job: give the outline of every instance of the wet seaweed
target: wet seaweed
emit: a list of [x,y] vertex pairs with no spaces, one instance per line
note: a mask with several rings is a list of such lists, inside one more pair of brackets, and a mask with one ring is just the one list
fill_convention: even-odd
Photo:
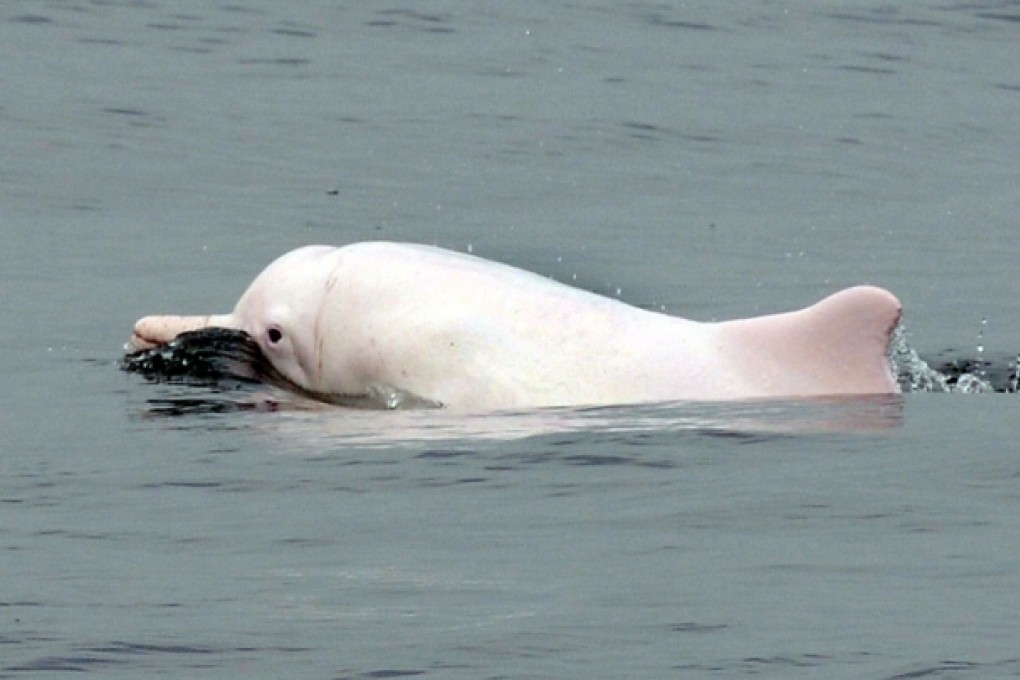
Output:
[[139,374],[153,382],[175,382],[205,386],[222,386],[223,382],[235,381],[243,383],[269,382],[277,373],[252,338],[245,331],[222,328],[206,328],[180,334],[168,344],[128,354],[122,360],[120,366],[125,371]]

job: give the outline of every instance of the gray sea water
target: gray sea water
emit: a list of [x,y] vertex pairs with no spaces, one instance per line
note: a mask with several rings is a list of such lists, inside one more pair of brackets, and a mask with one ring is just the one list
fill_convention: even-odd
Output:
[[9,0],[0,14],[0,676],[396,678],[996,678],[1020,676],[1020,451],[1014,395],[916,394],[846,403],[681,404],[459,417],[438,412],[248,411],[180,408],[210,397],[201,387],[151,384],[116,367],[132,323],[147,313],[227,311],[264,264],[296,245],[386,239],[432,243],[511,263],[636,304],[697,319],[732,318],[802,307],[843,286],[866,281],[885,286],[902,298],[911,346],[924,356],[1015,357],[1020,345],[1016,268],[1020,167],[1020,2],[488,3]]

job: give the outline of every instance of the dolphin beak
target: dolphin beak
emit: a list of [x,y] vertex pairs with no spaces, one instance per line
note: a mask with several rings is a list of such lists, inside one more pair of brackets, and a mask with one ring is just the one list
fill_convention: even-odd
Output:
[[168,343],[182,333],[210,327],[237,328],[230,315],[184,316],[174,316],[146,316],[135,323],[132,336],[123,348],[131,353],[154,348]]

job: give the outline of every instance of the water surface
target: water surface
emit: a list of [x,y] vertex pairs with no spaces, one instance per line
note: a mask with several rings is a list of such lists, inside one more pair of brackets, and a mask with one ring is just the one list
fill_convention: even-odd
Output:
[[[102,677],[626,677],[1001,677],[1020,674],[1017,535],[1019,460],[1011,395],[911,395],[871,405],[683,405],[511,415],[459,422],[440,414],[300,411],[154,412],[152,400],[207,395],[198,388],[151,385],[115,367],[134,320],[147,313],[227,311],[262,266],[293,246],[384,238],[437,244],[514,264],[636,304],[706,321],[802,307],[843,286],[868,281],[894,290],[904,303],[911,344],[923,354],[1013,356],[1019,348],[1015,282],[1020,83],[1016,3],[759,3],[752,6],[511,2],[497,5],[157,2],[13,2],[0,9],[0,155],[0,231],[0,420],[0,678],[90,673]],[[849,419],[878,428],[823,427]]]

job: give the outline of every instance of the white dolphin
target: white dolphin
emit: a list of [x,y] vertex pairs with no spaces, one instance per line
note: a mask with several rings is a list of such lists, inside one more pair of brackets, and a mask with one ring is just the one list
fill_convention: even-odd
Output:
[[203,316],[149,316],[138,321],[126,349],[140,351],[168,343],[180,333],[214,326],[247,331],[277,372],[300,391],[334,401],[390,389],[453,409],[469,411],[670,401],[899,393],[888,355],[890,339],[902,311],[898,299],[881,288],[862,286],[842,290],[803,310],[724,322],[701,323],[641,309],[502,264],[430,246],[369,241],[342,247],[308,246],[287,253],[269,265],[251,284],[230,314]]

